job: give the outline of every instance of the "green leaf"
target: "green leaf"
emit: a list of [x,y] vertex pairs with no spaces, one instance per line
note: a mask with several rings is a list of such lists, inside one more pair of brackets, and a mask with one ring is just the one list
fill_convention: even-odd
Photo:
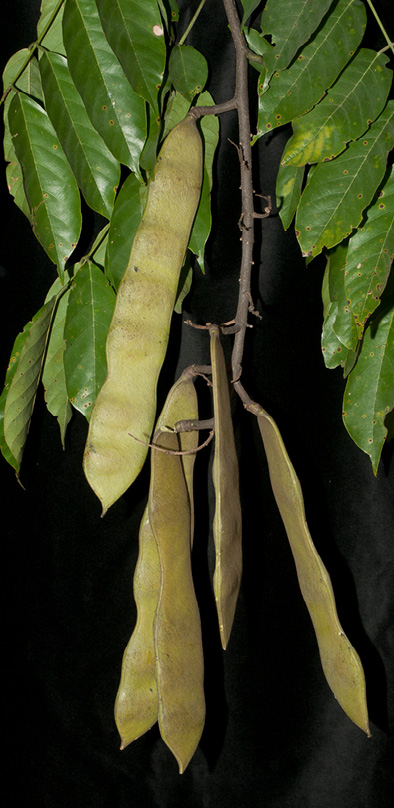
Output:
[[179,92],[172,90],[167,103],[165,115],[163,135],[163,139],[166,137],[170,130],[182,120],[186,115],[190,108],[190,101]]
[[361,49],[342,73],[323,100],[310,112],[293,122],[293,136],[288,142],[281,163],[300,166],[308,163],[319,162],[336,157],[346,146],[347,142],[359,138],[384,108],[390,88],[393,73],[385,68],[388,56],[366,49]]
[[[9,128],[8,113],[12,95],[8,95],[4,102],[4,152],[5,160],[9,164],[6,169],[6,175],[8,190],[14,198],[15,203],[29,220],[31,220],[30,210],[23,183],[22,168],[16,155],[13,139]],[[3,89],[4,93],[12,84],[17,89],[34,96],[38,99],[42,98],[41,82],[37,60],[32,57],[15,85],[15,77],[23,66],[30,51],[26,48],[15,53],[8,61],[3,73]]]
[[331,248],[348,236],[360,223],[364,209],[368,206],[385,174],[387,154],[394,144],[394,101],[390,101],[379,117],[362,138],[349,144],[348,148],[334,160],[317,165],[314,172],[301,197],[296,218],[296,232],[303,255],[317,256],[324,247]]
[[141,186],[134,175],[130,174],[125,181],[117,197],[110,225],[105,261],[105,271],[111,283],[117,291],[128,264],[131,248],[135,233],[140,222],[145,207],[147,188]]
[[42,375],[42,380],[45,391],[45,399],[48,410],[58,420],[61,436],[61,441],[64,449],[66,429],[72,414],[72,410],[67,393],[64,368],[64,356],[65,346],[64,331],[70,288],[62,290],[60,279],[56,279],[48,294],[49,299],[57,294],[58,302],[54,314],[48,343]]
[[274,47],[265,56],[265,62],[269,78],[276,69],[276,71],[284,69],[288,66],[299,49],[310,37],[317,28],[333,0],[320,0],[312,3],[308,0],[291,0],[291,4],[286,0],[267,0],[261,19],[261,30],[264,35],[271,34]]
[[142,4],[139,0],[96,0],[103,28],[109,43],[119,60],[127,77],[135,91],[149,102],[157,117],[159,117],[158,91],[162,83],[165,68],[166,50],[160,12],[157,3],[151,0]]
[[[204,162],[209,178],[209,186],[212,190],[213,178],[213,164],[219,139],[219,132],[220,126],[218,117],[214,115],[205,115],[201,120],[201,129],[204,140]],[[211,94],[207,90],[199,95],[198,100],[198,105],[205,106],[211,106],[215,103]]]
[[277,176],[276,191],[277,204],[283,227],[286,231],[293,220],[301,195],[301,190],[305,171],[303,166],[297,167],[290,165],[280,165]]
[[46,113],[40,105],[24,94],[16,94],[12,97],[9,112],[10,131],[14,138],[16,154],[23,170],[25,191],[31,212],[33,231],[49,257],[58,267],[59,276],[63,277],[64,267],[79,238],[81,227],[81,215],[80,196],[77,184],[66,157]]
[[96,212],[110,219],[120,178],[120,167],[89,119],[81,97],[75,87],[65,57],[54,53],[44,53],[40,60],[40,69],[48,114],[60,141],[82,193],[88,205]]
[[114,156],[121,163],[128,166],[139,176],[139,160],[146,136],[146,125],[145,102],[132,88],[104,33],[95,3],[90,0],[68,0],[65,10],[63,23],[65,44],[67,52],[69,69],[76,87],[84,102],[90,121],[99,133]]
[[338,338],[334,330],[334,325],[337,315],[338,309],[338,305],[336,301],[332,301],[330,304],[324,320],[322,332],[321,347],[325,364],[327,368],[331,369],[344,365],[348,357],[348,350]]
[[244,11],[242,19],[242,26],[244,26],[246,22],[253,12],[260,4],[260,0],[241,0]]
[[362,39],[366,22],[366,13],[364,4],[358,0],[339,0],[328,16],[324,25],[303,49],[297,58],[287,70],[275,71],[268,89],[265,93],[265,71],[258,86],[263,85],[259,92],[258,130],[253,142],[263,133],[286,123],[307,112],[315,105],[341,72],[354,53]]
[[370,456],[375,476],[376,475],[383,445],[387,434],[387,430],[384,421],[388,413],[394,408],[394,307],[392,303],[386,310],[375,315],[365,330],[362,348],[355,366],[349,375],[344,395],[343,412],[343,420],[346,428],[355,443]]
[[23,332],[19,333],[15,340],[12,350],[6,375],[4,387],[0,399],[0,448],[3,455],[7,462],[18,472],[19,470],[19,463],[12,453],[5,439],[4,432],[4,413],[5,405],[12,380],[16,373],[22,352],[25,343],[30,329],[33,322],[29,322],[25,327]]
[[[62,21],[64,6],[64,2],[59,9],[48,31],[42,40],[40,44],[49,50],[65,55],[62,33]],[[37,36],[40,37],[55,11],[58,4],[58,0],[42,0],[40,9],[41,13],[37,25]]]
[[[266,53],[272,50],[272,45],[265,39],[261,33],[252,28],[244,30],[244,35],[250,51],[255,53],[259,57],[264,57]],[[260,83],[262,80],[262,67],[265,78],[267,75],[267,70],[265,64],[263,65],[261,60],[254,60],[251,52],[248,57],[250,63],[260,74]]]
[[376,200],[369,208],[364,222],[350,238],[346,259],[345,281],[345,293],[347,302],[351,309],[354,320],[358,338],[361,339],[366,322],[379,305],[381,296],[386,286],[394,256],[394,167],[380,191]]
[[74,277],[68,304],[64,335],[66,342],[66,349],[64,358],[67,392],[72,405],[89,419],[93,404],[99,390],[105,380],[107,367],[106,358],[106,338],[113,312],[116,297],[103,273],[92,262],[86,262]]
[[336,314],[333,324],[333,328],[336,335],[342,344],[347,348],[351,350],[355,350],[357,346],[358,336],[357,330],[352,311],[350,307],[350,301],[347,299],[345,289],[345,275],[347,259],[348,244],[348,240],[340,244],[330,253],[329,266],[329,287],[331,300],[336,303]]
[[45,304],[33,318],[26,328],[26,338],[20,341],[20,355],[11,380],[9,386],[4,406],[4,416],[3,421],[4,439],[12,456],[16,462],[15,469],[19,470],[33,410],[37,389],[39,383],[48,335],[56,299],[55,297]]
[[205,246],[211,230],[211,202],[209,176],[207,170],[204,165],[204,170],[203,181],[200,200],[190,237],[188,248],[196,255],[199,264],[203,273],[205,272],[204,259]]
[[196,94],[200,93],[206,83],[208,76],[208,66],[205,57],[197,50],[193,46],[177,45],[172,49],[169,61],[169,73],[170,79],[176,90],[187,97],[192,100]]

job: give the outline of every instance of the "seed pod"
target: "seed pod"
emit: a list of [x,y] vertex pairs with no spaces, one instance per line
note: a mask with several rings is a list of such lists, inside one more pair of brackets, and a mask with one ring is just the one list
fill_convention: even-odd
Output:
[[104,513],[132,483],[143,466],[147,452],[147,446],[134,440],[129,434],[148,444],[155,419],[157,379],[166,353],[171,320],[181,269],[201,191],[203,157],[201,139],[194,116],[187,115],[168,135],[159,154],[149,187],[146,208],[134,238],[128,265],[118,291],[114,313],[108,334],[106,347],[108,369],[107,378],[93,406],[84,458],[84,471],[89,483],[101,501]]
[[150,526],[147,506],[141,522],[139,537],[139,554],[134,576],[134,596],[137,608],[137,623],[123,656],[121,679],[115,705],[115,720],[121,739],[121,750],[146,732],[156,723],[158,714],[158,698],[155,674],[155,654],[153,638],[153,622],[157,604],[160,586],[160,568],[156,541]]
[[301,487],[287,453],[277,426],[271,417],[261,408],[258,414],[258,422],[266,453],[273,492],[285,527],[295,562],[300,589],[312,620],[318,643],[321,661],[326,680],[341,706],[351,720],[369,736],[369,731],[364,672],[358,655],[343,631],[338,618],[333,591],[329,575],[313,544],[306,521]]
[[[147,507],[142,518],[139,535],[139,554],[134,576],[134,597],[137,609],[137,620],[135,628],[123,656],[121,678],[115,704],[115,720],[121,739],[121,750],[149,729],[158,720],[158,698],[155,667],[155,653],[153,629],[154,619],[160,592],[160,564],[156,540],[151,528]],[[177,381],[170,390],[156,426],[157,429],[172,429],[177,420],[186,419],[198,420],[197,398],[192,378],[186,372]],[[189,507],[192,512],[193,494],[193,469],[195,454],[181,456],[182,465],[188,491]],[[180,450],[193,452],[198,446],[198,432],[179,434]],[[150,497],[155,497],[155,490],[151,487]]]
[[[151,466],[151,483],[149,501],[149,517],[157,543],[160,560],[161,578],[160,596],[154,623],[154,637],[156,653],[156,676],[159,698],[159,728],[163,739],[178,761],[180,774],[184,771],[194,753],[200,739],[205,721],[204,666],[199,611],[194,590],[191,568],[190,508],[188,493],[180,456],[153,451]],[[176,433],[158,431],[153,439],[155,443],[170,451],[176,451],[179,445]]]
[[213,584],[217,610],[222,647],[226,649],[231,632],[240,586],[242,571],[242,517],[239,490],[239,477],[238,462],[234,438],[231,414],[229,389],[224,355],[217,325],[210,328],[210,337],[215,428],[215,447],[212,473],[216,500],[213,528],[213,532],[216,554],[216,560]]

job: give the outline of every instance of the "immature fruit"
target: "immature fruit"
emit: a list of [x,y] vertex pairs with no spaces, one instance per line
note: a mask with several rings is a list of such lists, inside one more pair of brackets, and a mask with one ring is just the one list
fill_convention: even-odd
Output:
[[[154,624],[154,638],[156,653],[156,676],[159,698],[159,729],[163,739],[176,758],[181,773],[185,770],[200,740],[205,720],[204,675],[204,665],[199,611],[194,590],[191,567],[190,510],[189,497],[180,456],[154,451],[152,455],[151,480],[151,489],[154,493],[149,499],[149,517],[156,540],[160,559],[161,582],[160,593]],[[167,450],[174,451],[178,449],[178,439],[175,433],[157,431],[153,441]]]
[[88,482],[101,501],[104,513],[132,483],[140,471],[145,460],[155,418],[157,380],[166,352],[173,309],[181,270],[200,196],[203,164],[202,142],[193,116],[188,116],[168,134],[159,155],[149,187],[146,208],[134,238],[128,265],[118,291],[114,314],[107,337],[107,378],[93,406],[84,458],[84,469]]
[[242,575],[242,516],[239,492],[239,477],[238,462],[234,438],[230,404],[230,398],[224,353],[220,341],[218,326],[211,326],[210,333],[214,418],[215,420],[215,447],[212,473],[215,492],[215,510],[213,526],[216,559],[213,586],[218,616],[222,648],[226,648],[230,637]]
[[333,591],[329,575],[313,544],[306,521],[301,487],[287,453],[277,426],[271,417],[261,408],[258,414],[258,422],[266,453],[273,492],[285,527],[295,562],[301,591],[312,620],[319,648],[321,661],[326,680],[341,706],[352,721],[369,735],[364,673],[359,656],[344,633],[338,619]]
[[[139,554],[134,576],[134,596],[137,609],[137,620],[135,628],[123,656],[121,678],[115,704],[115,719],[121,739],[122,749],[148,730],[158,719],[159,708],[156,678],[156,654],[154,638],[154,619],[159,599],[161,582],[160,563],[156,539],[151,527],[147,505],[141,523],[139,535]],[[197,396],[191,376],[186,372],[179,378],[170,391],[156,425],[156,430],[172,429],[177,421],[185,419],[198,420]],[[193,468],[198,440],[198,432],[185,432],[178,435],[179,447],[182,451],[190,451],[191,454],[181,456],[182,469],[187,488],[189,515],[193,510]],[[160,478],[156,478],[156,486],[151,485],[149,499],[150,507],[154,509]],[[189,536],[192,526],[189,518]]]

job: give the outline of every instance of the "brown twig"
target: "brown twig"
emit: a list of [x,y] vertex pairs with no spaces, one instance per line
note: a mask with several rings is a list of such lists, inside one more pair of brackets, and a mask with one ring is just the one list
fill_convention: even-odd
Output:
[[[178,451],[166,449],[156,444],[147,442],[140,439],[130,433],[128,433],[134,440],[145,445],[154,450],[159,451],[165,454],[170,455],[180,456],[191,455],[196,453],[207,446],[213,438],[214,434],[214,429],[212,429],[207,439],[195,449],[191,450],[180,450]],[[173,430],[167,430],[170,431],[175,431]]]

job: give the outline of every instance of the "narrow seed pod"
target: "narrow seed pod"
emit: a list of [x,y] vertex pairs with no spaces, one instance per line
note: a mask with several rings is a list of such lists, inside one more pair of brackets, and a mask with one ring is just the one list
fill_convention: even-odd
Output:
[[295,562],[300,589],[312,620],[318,644],[323,671],[330,687],[342,708],[354,723],[370,737],[366,699],[365,679],[361,662],[357,653],[342,630],[337,614],[334,595],[329,575],[313,544],[306,521],[303,498],[300,484],[287,453],[277,426],[272,418],[261,408],[258,414],[258,422],[266,453],[273,492],[285,527]]
[[155,654],[153,636],[153,624],[160,588],[160,567],[156,541],[150,526],[147,505],[142,519],[139,534],[139,554],[134,576],[134,596],[137,608],[137,622],[133,633],[125,650],[123,658],[120,684],[115,703],[115,720],[121,739],[121,750],[146,732],[156,723],[158,715],[158,698],[155,674]]
[[[155,418],[157,380],[165,356],[180,273],[201,191],[203,156],[201,139],[194,116],[187,115],[185,119],[170,131],[159,154],[149,187],[146,208],[134,238],[127,268],[119,288],[113,317],[108,334],[106,347],[108,371],[106,380],[97,397],[92,411],[84,457],[84,471],[89,484],[101,501],[104,513],[132,483],[144,464]],[[146,443],[134,441],[131,435]]]
[[[205,719],[204,676],[204,666],[199,611],[194,590],[191,568],[190,513],[189,498],[180,456],[153,451],[151,466],[151,484],[149,500],[149,517],[157,543],[160,560],[161,578],[160,594],[154,625],[154,635],[156,654],[156,676],[159,698],[159,728],[163,739],[177,760],[180,773],[184,771],[193,755],[201,737]],[[173,452],[179,448],[176,433],[158,431],[155,435],[154,443]]]
[[[115,720],[121,739],[121,750],[151,728],[158,718],[158,697],[156,680],[153,626],[160,590],[160,564],[156,541],[150,525],[147,505],[141,523],[139,535],[139,554],[134,576],[134,597],[137,608],[137,620],[135,628],[123,656],[121,678],[115,704]],[[172,430],[176,421],[186,419],[198,420],[198,408],[196,391],[192,379],[188,373],[184,373],[171,388],[155,428]],[[193,470],[195,454],[181,456],[182,465],[188,491],[189,504],[192,511],[193,495]],[[180,450],[193,452],[198,446],[198,432],[179,434]],[[156,493],[151,488],[151,497]]]
[[232,423],[228,382],[224,354],[220,341],[219,328],[213,325],[210,329],[210,340],[213,392],[213,404],[215,424],[215,447],[212,473],[216,499],[213,529],[216,557],[213,585],[217,609],[222,647],[226,649],[231,632],[242,575],[242,516],[239,492],[239,470]]

